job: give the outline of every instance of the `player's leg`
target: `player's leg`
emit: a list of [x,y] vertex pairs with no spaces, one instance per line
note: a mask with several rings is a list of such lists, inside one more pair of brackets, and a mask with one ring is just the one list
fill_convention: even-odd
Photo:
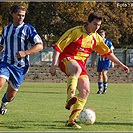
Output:
[[67,84],[67,97],[66,104],[65,108],[69,110],[70,110],[73,104],[75,104],[78,99],[77,98],[75,95],[76,88],[77,86],[78,78],[82,70],[79,64],[74,59],[70,59],[69,57],[69,61],[66,57],[59,65],[61,70],[64,72],[68,75]]
[[102,70],[103,76],[103,83],[104,89],[102,93],[105,94],[107,92],[108,86],[108,78],[107,74],[109,69],[111,65],[111,61],[107,61],[109,60],[105,61],[105,62],[103,66],[103,72]]
[[97,94],[101,94],[102,93],[103,83],[103,73],[102,72],[98,72],[98,90]]
[[68,124],[70,124],[70,126],[73,122],[76,123],[76,125],[74,125],[78,128],[82,128],[78,125],[77,124],[77,123],[75,122],[83,108],[85,104],[87,99],[90,92],[90,83],[87,75],[81,75],[83,76],[79,77],[78,81],[78,85],[77,87],[79,91],[78,97],[78,101],[73,105],[73,108],[71,113],[69,117]]
[[[15,91],[14,87],[13,89],[9,83],[6,93],[6,97],[7,101],[9,102],[13,100],[15,97],[17,92],[17,88]],[[5,103],[6,101],[6,100],[4,101]]]
[[104,70],[103,73],[103,83],[104,89],[102,93],[105,94],[107,92],[108,86],[108,78],[107,74],[108,70]]
[[8,103],[14,99],[17,92],[17,91],[13,89],[9,84],[6,92],[3,96],[1,106],[1,114],[4,115],[7,111],[8,107]]
[[[9,78],[10,74],[9,70],[8,70],[6,65],[3,63],[1,63],[0,66],[0,91],[2,89],[5,83]],[[7,103],[5,102],[4,104],[3,99],[2,97],[2,99],[0,109],[0,114],[3,114],[7,111],[4,111],[8,109],[6,109],[7,107]],[[5,99],[6,95],[5,93],[3,97],[4,97]]]
[[6,81],[6,79],[2,77],[0,77],[0,91],[2,89]]
[[99,60],[98,63],[97,67],[98,77],[98,89],[97,94],[102,94],[103,82],[103,76],[102,72],[103,68],[103,62]]
[[21,84],[24,79],[25,76],[27,72],[26,70],[28,70],[23,68],[18,68],[14,66],[10,65],[12,66],[7,66],[8,69],[5,68],[5,70],[7,70],[5,74],[7,78],[8,77],[9,78],[8,81],[8,87],[6,93],[3,95],[2,100],[1,107],[0,111],[1,109],[1,114],[4,115],[7,111],[8,103],[12,101],[14,99],[17,92]]
[[[6,79],[2,77],[0,77],[0,91],[2,89],[6,81]],[[3,109],[4,108],[6,108],[6,104],[5,106],[3,102],[1,104],[0,110],[0,114],[4,114]]]

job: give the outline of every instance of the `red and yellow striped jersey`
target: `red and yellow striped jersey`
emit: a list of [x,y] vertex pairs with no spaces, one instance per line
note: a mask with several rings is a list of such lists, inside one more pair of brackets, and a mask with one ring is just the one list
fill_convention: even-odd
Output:
[[99,53],[102,57],[105,57],[112,52],[110,50],[108,47],[104,42],[102,37],[97,33],[90,33],[89,35],[84,27],[85,26],[77,26],[73,28],[72,28],[65,32],[62,36],[58,41],[55,46],[55,48],[59,53],[60,51],[60,57],[61,61],[64,57],[71,57],[77,60],[82,60],[80,61],[86,62],[87,59],[90,55],[92,51],[93,50],[94,50]]

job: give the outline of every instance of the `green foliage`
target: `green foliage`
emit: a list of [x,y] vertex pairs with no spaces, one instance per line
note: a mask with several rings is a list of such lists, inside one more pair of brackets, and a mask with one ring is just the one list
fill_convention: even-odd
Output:
[[104,20],[102,25],[101,28],[105,29],[107,32],[108,37],[113,41],[115,47],[123,47],[125,48],[132,47],[133,41],[133,25],[132,21],[133,15],[131,12],[132,12],[131,2],[124,2],[120,3],[116,2],[108,2],[106,3],[98,3],[97,5],[97,9],[100,10],[104,17]]
[[[1,2],[0,5],[1,12],[0,19],[0,24],[2,27],[8,24],[9,14],[9,7],[15,3],[25,4],[27,8],[28,7],[27,15],[25,21],[35,26],[42,38],[45,44],[43,45],[54,45],[54,44],[65,31],[72,27],[86,23],[88,16],[91,12],[96,11],[100,12],[103,16],[104,17],[103,22],[101,26],[101,28],[106,30],[108,38],[112,41],[115,47],[128,48],[133,48],[133,16],[132,11],[133,5],[132,7],[131,2]],[[47,35],[52,34],[56,35],[51,38],[47,40],[43,37],[47,34]]]
[[[68,118],[71,112],[65,109],[66,91],[66,83],[49,83],[41,82],[43,83],[35,82],[24,82],[21,87],[17,94],[15,99],[9,104],[7,113],[4,116],[0,115],[0,131],[5,132],[5,131],[10,132],[22,132],[20,131],[41,132],[70,132],[76,131],[85,132],[93,131],[98,132],[106,132],[110,131],[119,132],[124,131],[128,132],[132,132],[132,127],[133,123],[132,118],[133,118],[132,113],[132,84],[109,84],[109,89],[106,95],[102,94],[100,95],[96,94],[97,90],[97,84],[91,84],[91,92],[89,96],[88,100],[84,108],[92,108],[96,113],[96,122],[92,125],[87,126],[79,123],[79,119],[77,122],[82,126],[82,130],[76,130],[65,126],[65,123]],[[0,94],[1,98],[6,89],[6,84]]]

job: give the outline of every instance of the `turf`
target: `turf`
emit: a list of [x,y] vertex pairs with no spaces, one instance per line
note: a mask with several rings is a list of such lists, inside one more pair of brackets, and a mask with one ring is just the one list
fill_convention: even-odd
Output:
[[[70,113],[71,112],[65,109],[66,91],[66,83],[48,83],[42,82],[44,83],[32,82],[24,82],[21,87],[17,94],[15,99],[9,104],[7,114],[3,115],[0,115],[0,131],[7,131],[9,132],[14,131],[18,132],[22,131],[47,132],[85,132],[93,131],[97,132],[102,131],[108,131],[117,132],[124,131],[129,132],[133,131],[133,93],[132,88],[133,90],[133,84],[116,84],[110,83],[109,88],[107,94],[96,94],[97,90],[97,83],[91,83],[91,92],[87,102],[84,108],[92,108],[96,113],[96,122],[92,125],[85,125],[81,124],[78,119],[78,123],[82,126],[82,129],[78,130],[71,128],[65,126],[65,123],[69,116]],[[1,98],[5,91],[7,86],[6,84],[0,94]]]

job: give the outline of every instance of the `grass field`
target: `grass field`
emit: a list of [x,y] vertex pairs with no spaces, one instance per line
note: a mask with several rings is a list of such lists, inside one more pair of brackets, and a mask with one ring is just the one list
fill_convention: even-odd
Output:
[[[81,123],[82,129],[78,130],[73,129],[65,126],[65,123],[70,113],[71,112],[65,109],[66,91],[66,83],[40,83],[30,82],[28,83],[24,82],[21,87],[14,101],[9,104],[7,114],[3,115],[0,115],[0,131],[7,131],[9,132],[14,131],[18,132],[23,131],[50,132],[73,132],[77,131],[82,132],[96,131],[94,132],[105,131],[119,132],[122,131],[127,132],[132,132],[133,130],[133,84],[109,84],[109,89],[106,95],[102,94],[100,95],[96,94],[97,90],[97,84],[91,83],[91,93],[85,106],[93,109],[96,113],[97,118],[95,124],[87,126],[82,124]],[[0,99],[5,91],[7,85],[6,84],[0,94]]]

